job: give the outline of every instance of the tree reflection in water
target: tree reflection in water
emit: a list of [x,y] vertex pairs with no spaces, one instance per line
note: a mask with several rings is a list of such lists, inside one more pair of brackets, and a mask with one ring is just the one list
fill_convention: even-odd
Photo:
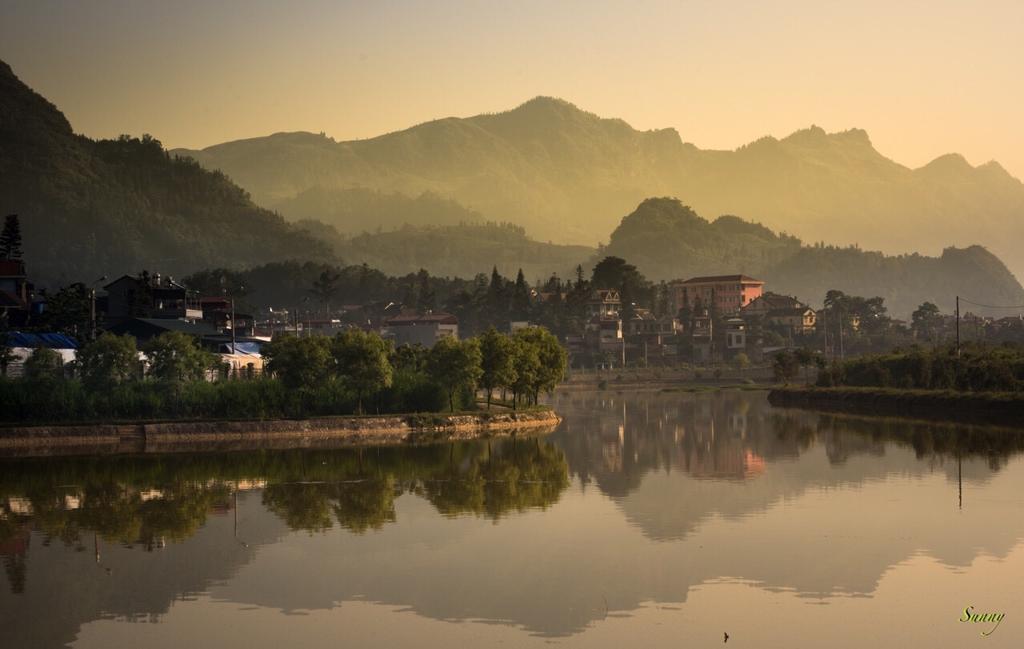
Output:
[[568,468],[560,449],[539,439],[512,440],[467,442],[431,446],[364,449],[268,451],[230,454],[2,460],[0,475],[0,550],[12,585],[23,584],[23,559],[31,531],[38,531],[47,545],[55,541],[82,552],[94,540],[86,537],[95,533],[99,540],[152,551],[194,535],[211,513],[227,513],[235,507],[232,496],[239,487],[262,487],[263,504],[293,529],[319,533],[338,525],[356,534],[396,521],[395,498],[406,492],[424,497],[447,517],[464,513],[494,518],[554,503],[568,484]]

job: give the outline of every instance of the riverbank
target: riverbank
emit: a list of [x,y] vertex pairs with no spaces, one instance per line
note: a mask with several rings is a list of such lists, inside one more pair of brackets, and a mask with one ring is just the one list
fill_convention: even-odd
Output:
[[720,368],[633,368],[615,371],[575,371],[558,386],[558,390],[631,390],[670,389],[685,391],[698,391],[702,389],[711,389],[740,386],[748,386],[753,389],[766,389],[775,384],[770,368],[751,368],[746,370],[718,367]]
[[1024,393],[992,392],[969,392],[945,390],[926,390],[848,387],[785,387],[771,390],[767,398],[773,406],[853,413],[857,414],[910,417],[920,419],[997,424],[1024,427]]
[[211,450],[220,451],[272,448],[300,448],[410,444],[466,439],[497,434],[509,434],[521,431],[534,433],[551,431],[562,420],[553,410],[542,408],[515,412],[478,412],[451,414],[418,414],[375,416],[343,416],[300,419],[150,422],[105,424],[0,427],[0,456],[36,456],[77,454],[164,453]]

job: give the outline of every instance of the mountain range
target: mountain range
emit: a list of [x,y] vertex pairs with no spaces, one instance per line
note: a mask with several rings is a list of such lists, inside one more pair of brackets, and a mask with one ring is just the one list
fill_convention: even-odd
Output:
[[[771,288],[817,305],[827,289],[885,297],[893,313],[904,316],[926,299],[948,310],[956,293],[989,304],[1024,304],[1024,290],[1000,259],[981,246],[944,247],[940,256],[887,255],[853,246],[806,245],[796,237],[732,215],[707,220],[675,198],[640,198],[598,223],[595,212],[608,213],[647,183],[672,180],[658,170],[697,150],[667,131],[640,134],[621,121],[599,119],[557,100],[537,99],[512,112],[462,120],[445,120],[362,143],[334,143],[320,135],[276,136],[213,148],[247,169],[263,169],[273,194],[257,194],[258,201],[287,207],[293,222],[257,204],[220,169],[207,170],[191,158],[170,153],[153,137],[94,140],[75,133],[61,111],[20,81],[6,64],[0,63],[0,212],[21,215],[26,260],[34,281],[49,287],[147,269],[177,276],[209,268],[243,269],[280,261],[365,263],[399,276],[424,268],[436,275],[473,276],[497,266],[508,277],[521,267],[530,280],[570,275],[578,264],[587,272],[604,255],[626,258],[654,281],[701,274],[746,272],[766,280]],[[600,247],[536,241],[523,220],[545,233],[578,224],[591,238],[609,237]],[[505,196],[519,200],[530,219],[493,222],[490,217]],[[863,148],[867,139],[853,132],[836,137],[810,131],[783,146],[797,146],[801,138],[836,143],[852,140]],[[340,169],[359,169],[360,183],[330,187],[327,178]],[[926,168],[928,174],[960,177],[964,169],[948,160]],[[305,167],[306,188],[294,174],[311,149],[323,158]],[[928,228],[921,237],[945,237],[940,228]],[[455,176],[462,177],[457,193],[446,189]],[[991,167],[970,172],[998,178]],[[436,181],[432,186],[415,180],[425,173]],[[278,151],[281,138],[299,147]],[[282,156],[274,169],[268,162],[277,152]],[[506,154],[514,148],[518,162],[510,163]],[[949,192],[963,185],[949,180]],[[464,202],[463,191],[478,197]]]
[[[221,170],[252,194],[256,201],[291,218],[304,218],[302,194],[313,191],[323,205],[331,193],[358,189],[416,197],[426,192],[454,201],[487,219],[519,224],[541,241],[593,245],[603,242],[624,214],[648,196],[678,196],[702,215],[734,214],[811,241],[853,244],[890,253],[917,252],[936,255],[947,246],[985,245],[1006,261],[1018,276],[1024,276],[1024,254],[1014,242],[1024,239],[1024,185],[994,161],[975,167],[958,154],[946,155],[914,170],[886,158],[874,148],[866,132],[856,129],[832,134],[814,126],[781,139],[765,137],[732,151],[703,150],[684,141],[674,129],[638,131],[619,119],[604,119],[559,99],[538,97],[504,113],[436,120],[370,139],[338,142],[322,134],[294,132],[229,142],[198,150],[175,150],[208,168]],[[342,232],[374,230],[376,222],[352,216],[338,219],[323,216]],[[426,225],[411,213],[407,223]]]

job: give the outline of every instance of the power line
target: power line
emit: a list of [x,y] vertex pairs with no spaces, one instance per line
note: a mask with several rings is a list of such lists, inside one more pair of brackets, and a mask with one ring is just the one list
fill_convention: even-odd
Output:
[[1011,309],[1024,310],[1024,305],[991,305],[974,302],[960,296],[959,301],[967,303],[976,306],[985,308],[1000,309]]

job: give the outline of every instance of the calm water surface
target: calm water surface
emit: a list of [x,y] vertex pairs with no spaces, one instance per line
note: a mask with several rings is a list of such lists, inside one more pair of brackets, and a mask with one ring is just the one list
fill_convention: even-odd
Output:
[[[700,394],[653,392],[559,393],[552,401],[566,421],[545,437],[396,449],[267,451],[250,453],[0,461],[0,647],[484,647],[493,646],[664,647],[719,646],[728,632],[728,647],[1024,647],[1024,441],[1005,431],[842,418],[771,408],[761,392]],[[958,622],[966,608],[1007,614],[991,636],[981,636],[995,625]]]

